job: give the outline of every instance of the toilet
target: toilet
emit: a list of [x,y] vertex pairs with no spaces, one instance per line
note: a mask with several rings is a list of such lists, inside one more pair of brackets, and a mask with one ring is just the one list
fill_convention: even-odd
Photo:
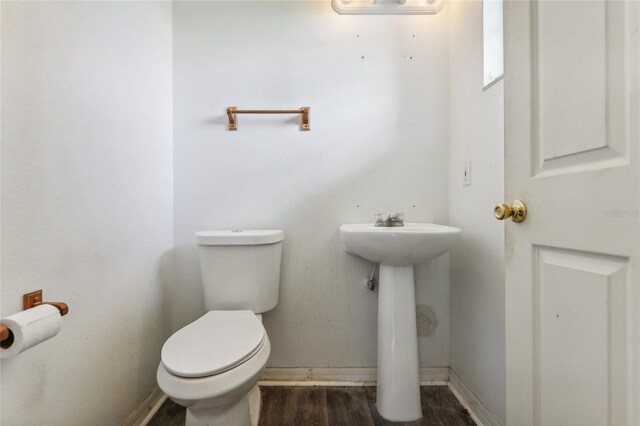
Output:
[[205,231],[196,233],[205,304],[208,313],[174,333],[163,346],[157,374],[158,385],[167,396],[180,405],[187,407],[186,426],[218,425],[237,426],[257,424],[260,399],[257,383],[270,355],[270,342],[259,315],[274,308],[278,302],[282,245],[284,234],[282,230],[243,230],[239,231]]

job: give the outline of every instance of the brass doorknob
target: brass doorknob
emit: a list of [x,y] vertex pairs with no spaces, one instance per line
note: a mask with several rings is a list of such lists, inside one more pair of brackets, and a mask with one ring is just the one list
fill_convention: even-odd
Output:
[[505,220],[510,217],[512,221],[518,223],[522,222],[526,219],[527,213],[527,206],[523,201],[519,200],[514,200],[513,205],[503,204],[499,204],[495,206],[494,211],[494,215],[496,219],[501,220]]

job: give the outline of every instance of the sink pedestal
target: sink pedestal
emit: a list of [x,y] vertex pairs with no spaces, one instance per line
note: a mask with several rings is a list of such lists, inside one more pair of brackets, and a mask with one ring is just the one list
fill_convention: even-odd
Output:
[[377,409],[384,418],[394,421],[412,421],[422,417],[421,411],[415,303],[414,266],[390,266],[381,264],[379,277],[378,318],[377,403]]
[[347,251],[375,263],[380,264],[380,272],[378,302],[378,335],[377,406],[379,412],[384,418],[394,421],[411,421],[421,418],[421,411],[415,304],[414,266],[441,255],[449,250],[461,233],[461,229],[429,223],[411,223],[405,222],[403,227],[377,227],[371,224],[344,224],[340,226],[340,237]]

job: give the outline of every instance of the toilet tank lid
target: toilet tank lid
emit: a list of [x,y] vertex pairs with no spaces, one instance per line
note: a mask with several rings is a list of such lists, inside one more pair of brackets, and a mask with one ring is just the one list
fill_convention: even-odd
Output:
[[195,234],[197,245],[253,245],[270,244],[282,241],[284,238],[284,232],[281,230],[213,230],[209,231],[200,231]]

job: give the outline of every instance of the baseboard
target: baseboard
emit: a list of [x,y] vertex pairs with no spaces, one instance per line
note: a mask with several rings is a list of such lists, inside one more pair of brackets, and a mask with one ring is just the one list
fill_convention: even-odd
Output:
[[453,370],[450,370],[448,386],[452,392],[461,403],[469,412],[471,416],[478,426],[503,426],[503,423],[489,411],[462,381]]
[[[377,369],[373,367],[273,367],[267,367],[260,378],[259,386],[281,386],[285,385],[294,386],[376,386]],[[445,385],[449,379],[449,367],[425,367],[420,369],[420,385]]]
[[124,426],[145,426],[150,420],[167,398],[165,394],[156,386],[147,396],[143,401],[125,420],[122,424]]

